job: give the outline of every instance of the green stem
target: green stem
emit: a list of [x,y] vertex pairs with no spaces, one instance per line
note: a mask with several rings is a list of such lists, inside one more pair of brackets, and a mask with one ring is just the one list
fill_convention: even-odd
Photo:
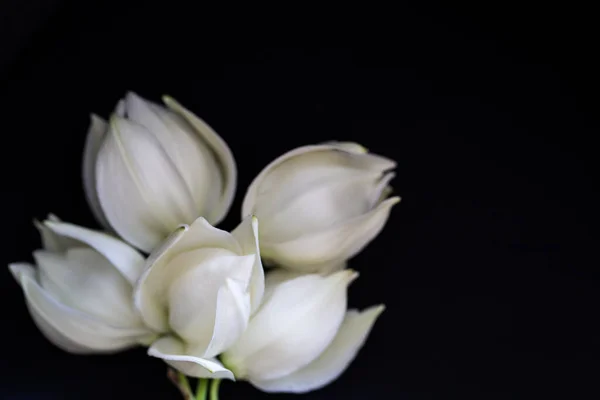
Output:
[[196,394],[196,400],[206,400],[207,396],[208,388],[208,381],[209,380],[200,378],[198,382],[198,384]]
[[221,381],[220,379],[214,379],[212,382],[212,384],[210,390],[210,400],[219,400],[219,388]]
[[177,379],[176,383],[182,394],[186,400],[188,399],[192,400],[193,398],[191,387],[187,378],[184,374],[178,371],[176,380]]

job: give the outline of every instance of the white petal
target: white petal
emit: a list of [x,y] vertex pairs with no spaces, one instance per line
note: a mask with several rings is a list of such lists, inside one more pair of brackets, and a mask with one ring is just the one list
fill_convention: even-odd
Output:
[[348,263],[345,259],[343,262],[336,261],[329,264],[322,264],[319,268],[318,270],[320,274],[324,275],[328,275],[342,270],[346,268]]
[[351,142],[350,142],[329,141],[324,143],[323,144],[335,146],[346,151],[361,154],[367,153],[369,151],[365,147],[357,143]]
[[146,261],[144,272],[137,284],[134,294],[135,305],[141,313],[146,324],[159,332],[165,332],[169,329],[166,305],[166,294],[169,286],[176,275],[164,267],[179,254],[197,249],[208,248],[219,248],[227,250],[234,254],[241,254],[240,246],[232,235],[226,232],[213,227],[201,216],[191,226],[183,225],[176,230],[152,252]]
[[238,242],[242,250],[242,254],[256,254],[255,264],[254,265],[250,284],[251,308],[252,314],[257,310],[261,303],[265,287],[264,278],[264,271],[261,260],[259,244],[258,219],[253,216],[246,218],[239,226],[230,233]]
[[328,269],[332,265],[352,257],[362,250],[368,243],[376,237],[383,228],[388,218],[392,206],[400,201],[400,197],[394,197],[384,201],[377,207],[369,212],[330,229],[316,234],[308,234],[292,241],[277,243],[261,242],[263,257],[274,260],[281,266],[305,272],[320,272],[324,269]]
[[139,252],[119,239],[101,232],[92,230],[67,223],[48,221],[43,222],[50,229],[57,234],[86,244],[101,254],[133,285],[139,278],[142,272],[144,264],[144,258]]
[[219,289],[216,305],[216,311],[214,321],[214,326],[211,341],[204,353],[206,357],[212,357],[221,353],[232,345],[239,337],[247,327],[250,316],[251,308],[249,295],[246,290],[245,285],[241,282],[228,278],[225,285]]
[[114,114],[118,116],[118,117],[125,118],[126,116],[126,105],[124,100],[122,99],[120,99],[117,103],[114,110]]
[[207,359],[199,357],[186,353],[184,344],[174,337],[168,336],[160,339],[153,343],[148,351],[148,355],[163,359],[166,363],[188,376],[200,378],[221,379],[226,379],[235,380],[232,372],[227,369],[219,362],[215,359]]
[[305,275],[279,284],[251,320],[248,327],[240,339],[223,356],[224,363],[234,371],[237,376],[253,380],[268,380],[280,378],[300,369],[317,358],[333,340],[342,321],[346,310],[346,290],[348,283],[356,277],[356,272],[346,270],[327,277],[316,275]]
[[[65,336],[58,330],[40,316],[36,310],[27,303],[27,307],[35,324],[45,337],[54,345],[64,351],[75,354],[80,354],[84,355],[97,353],[98,351],[92,348],[80,344],[72,340]],[[116,349],[113,351],[117,351],[121,349]],[[112,352],[112,350],[108,350],[107,352]]]
[[[38,230],[41,236],[42,243],[43,249],[54,252],[63,252],[72,247],[85,246],[80,242],[71,238],[60,235],[56,233],[46,226],[38,221],[34,219],[34,225]],[[54,222],[60,222],[57,217],[53,215],[49,215],[48,219]]]
[[[383,157],[367,153],[357,153],[343,148],[338,145],[324,144],[320,145],[303,146],[288,152],[278,158],[265,167],[253,181],[247,191],[242,206],[242,218],[256,212],[256,207],[260,205],[259,196],[264,196],[271,191],[275,191],[272,207],[276,207],[279,201],[285,203],[318,183],[327,182],[333,182],[340,178],[361,173],[379,173],[395,168],[395,162]],[[257,215],[260,219],[262,215]]]
[[337,177],[335,181],[318,183],[284,202],[278,201],[278,206],[271,206],[271,199],[276,197],[281,199],[282,191],[266,197],[259,196],[259,204],[256,208],[256,212],[261,217],[261,242],[283,242],[295,239],[306,234],[313,234],[326,230],[346,221],[360,216],[371,210],[375,204],[374,200],[378,199],[383,189],[379,172],[369,174],[365,173]]
[[393,190],[389,183],[395,176],[395,173],[391,172],[381,177],[380,182],[379,180],[378,187],[373,192],[371,196],[371,208],[373,208],[385,201],[392,192]]
[[134,346],[143,338],[148,336],[148,330],[136,328],[132,329],[116,328],[82,312],[68,307],[60,303],[40,287],[28,273],[21,273],[17,271],[12,272],[20,277],[18,278],[35,321],[43,332],[53,343],[67,350],[82,350],[89,349],[95,352],[113,352]]
[[142,326],[140,318],[135,311],[131,300],[132,292],[132,287],[118,271],[100,254],[89,248],[74,248],[68,250],[65,255],[42,251],[34,251],[34,257],[39,267],[41,285],[66,305],[80,310],[112,325],[125,328]]
[[342,324],[335,338],[328,348],[314,361],[298,371],[279,379],[266,381],[252,381],[251,383],[262,391],[273,392],[304,393],[322,388],[337,379],[348,367],[364,344],[377,318],[384,310],[384,306],[376,306],[361,312],[354,310],[348,311]]
[[185,181],[190,192],[195,200],[198,214],[205,216],[212,221],[211,213],[215,208],[219,208],[224,184],[220,168],[211,149],[183,117],[170,110],[142,98],[131,92],[126,95],[127,115],[130,120],[145,127],[154,135],[175,165]]
[[214,227],[203,217],[199,217],[190,225],[187,231],[169,250],[169,254],[175,254],[201,248],[222,248],[237,254],[244,254],[238,242],[231,233],[225,231]]
[[[238,305],[239,296],[245,296],[256,255],[238,256],[222,249],[200,249],[181,254],[166,266],[170,274],[161,279],[162,283],[168,285],[167,301],[169,312],[169,324],[172,330],[188,343],[193,343],[197,354],[210,357],[219,353],[205,354],[210,347],[218,348],[220,342],[231,344],[246,327],[248,316],[244,309],[250,307],[249,298],[243,300],[248,304]],[[218,318],[222,326],[219,330],[220,335],[226,333],[226,337],[216,337],[215,325]],[[227,287],[227,278],[236,280],[241,286]],[[158,299],[162,294],[156,289],[155,295]],[[148,279],[148,284],[153,284],[151,274]]]
[[237,178],[237,170],[234,158],[229,148],[223,139],[207,124],[201,119],[185,108],[175,100],[168,96],[164,96],[163,101],[167,107],[185,119],[196,131],[201,138],[211,149],[214,152],[216,161],[220,165],[222,174],[222,180],[224,183],[223,193],[218,204],[206,217],[211,223],[216,224],[224,218],[231,205],[234,196]]
[[142,127],[120,118],[112,116],[109,132],[99,152],[96,172],[98,196],[106,217],[117,233],[129,242],[145,251],[149,251],[162,240],[179,225],[193,221],[197,216],[196,206],[183,179],[155,138]]
[[25,263],[10,263],[9,266],[10,271],[14,278],[20,283],[23,277],[28,277],[34,279],[36,274],[35,269],[31,264]]
[[88,203],[95,217],[105,228],[110,229],[110,226],[101,208],[97,193],[96,182],[96,166],[97,156],[105,136],[108,127],[106,121],[97,115],[92,114],[89,128],[84,147],[82,174],[85,193]]
[[[266,288],[264,294],[263,303],[267,303],[277,287],[283,283],[305,275],[304,273],[296,271],[279,268],[276,268],[269,271],[266,276],[265,283]],[[347,262],[337,263],[326,266],[323,271],[321,271],[320,275],[325,276],[341,271],[347,267]]]
[[[94,353],[94,350],[89,348],[69,339],[45,321],[27,302],[27,307],[34,322],[38,328],[54,345],[67,352],[77,354],[87,354]],[[35,279],[35,270],[33,266],[25,263],[14,263],[9,265],[9,269],[19,284],[21,281],[21,276],[27,276],[32,279]]]
[[[163,242],[151,253],[146,261],[144,271],[137,283],[134,289],[134,304],[141,316],[145,324],[155,331],[163,333],[168,331],[168,311],[166,307],[165,300],[167,285],[162,285],[159,279],[153,280],[157,273],[152,272],[156,269],[162,269],[170,260],[172,256],[169,250],[176,242],[180,240],[188,229],[188,225],[183,225],[178,228]],[[152,274],[153,278],[148,283],[148,277]],[[160,292],[160,297],[155,293]],[[167,274],[166,271],[161,274]]]
[[300,277],[305,274],[296,271],[292,271],[280,268],[276,268],[271,270],[266,274],[265,285],[265,290],[263,299],[263,303],[267,303],[275,291],[278,286],[283,283]]

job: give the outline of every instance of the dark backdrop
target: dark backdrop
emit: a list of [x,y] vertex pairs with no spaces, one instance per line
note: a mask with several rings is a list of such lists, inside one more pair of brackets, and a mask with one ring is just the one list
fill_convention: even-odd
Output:
[[[543,2],[488,2],[484,5],[428,2],[386,10],[378,7],[305,10],[296,5],[247,10],[231,4],[223,14],[199,2],[170,1],[151,3],[4,0],[0,5],[1,198],[4,224],[0,264],[27,259],[40,242],[30,221],[52,212],[69,221],[97,228],[85,201],[80,180],[81,151],[91,110],[106,116],[127,89],[156,101],[167,92],[210,123],[231,146],[239,166],[240,184],[232,211],[222,227],[229,229],[237,225],[241,199],[248,183],[271,159],[296,146],[334,139],[358,141],[373,151],[399,161],[395,189],[403,198],[381,235],[350,264],[362,274],[350,290],[350,304],[362,307],[384,301],[388,306],[363,351],[342,378],[323,390],[295,398],[436,398],[545,398],[554,393],[564,398],[597,398],[600,354],[598,232],[597,156],[599,71],[594,13],[572,2],[560,9]],[[0,399],[146,399],[179,398],[164,376],[165,366],[139,349],[114,356],[78,357],[61,352],[40,336],[27,313],[20,288],[5,269],[0,271],[2,332]],[[265,395],[245,384],[224,383],[221,398],[294,398]]]

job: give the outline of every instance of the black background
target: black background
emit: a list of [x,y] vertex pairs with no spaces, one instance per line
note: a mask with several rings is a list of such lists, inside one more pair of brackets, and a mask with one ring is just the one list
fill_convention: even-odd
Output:
[[[409,399],[438,398],[598,398],[600,369],[598,214],[597,174],[598,96],[597,26],[591,9],[571,2],[559,9],[543,2],[434,3],[385,9],[374,6],[305,9],[299,4],[247,10],[231,3],[219,12],[200,2],[170,1],[158,3],[4,0],[0,5],[1,194],[3,218],[1,264],[30,259],[40,240],[30,221],[52,212],[67,221],[98,228],[85,201],[80,179],[81,154],[90,111],[106,116],[127,89],[155,101],[168,92],[208,122],[229,143],[239,166],[240,184],[233,208],[222,227],[231,230],[237,223],[244,190],[254,176],[272,159],[293,147],[334,139],[359,141],[371,150],[399,161],[394,189],[402,198],[381,235],[350,264],[362,274],[350,290],[350,304],[361,307],[382,302],[388,306],[362,352],[340,380],[322,390],[303,396],[266,395],[244,383],[224,383],[221,398],[404,398]],[[179,395],[165,378],[165,365],[140,349],[113,356],[74,357],[55,348],[39,334],[26,310],[20,289],[6,269],[0,273],[2,333],[0,392],[1,399],[176,399]]]

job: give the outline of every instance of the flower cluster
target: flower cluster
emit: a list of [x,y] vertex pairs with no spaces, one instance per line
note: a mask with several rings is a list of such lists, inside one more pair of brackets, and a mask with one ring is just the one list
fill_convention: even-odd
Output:
[[234,196],[237,174],[234,158],[226,143],[203,121],[170,97],[164,97],[164,107],[129,92],[117,105],[108,122],[93,114],[85,146],[82,170],[84,188],[92,211],[104,229],[100,232],[64,222],[51,214],[46,221],[34,223],[41,233],[43,249],[33,252],[35,264],[15,263],[8,266],[22,288],[32,320],[52,343],[68,352],[80,354],[110,353],[141,345],[148,347],[148,355],[162,359],[183,375],[198,378],[244,380],[266,392],[306,392],[323,387],[337,378],[355,357],[385,306],[379,305],[360,311],[347,308],[347,287],[359,275],[347,267],[347,261],[363,249],[382,229],[399,197],[389,197],[395,162],[371,153],[357,143],[331,142],[297,148],[272,161],[252,182],[243,201],[240,225],[229,233],[214,227],[228,212]]

